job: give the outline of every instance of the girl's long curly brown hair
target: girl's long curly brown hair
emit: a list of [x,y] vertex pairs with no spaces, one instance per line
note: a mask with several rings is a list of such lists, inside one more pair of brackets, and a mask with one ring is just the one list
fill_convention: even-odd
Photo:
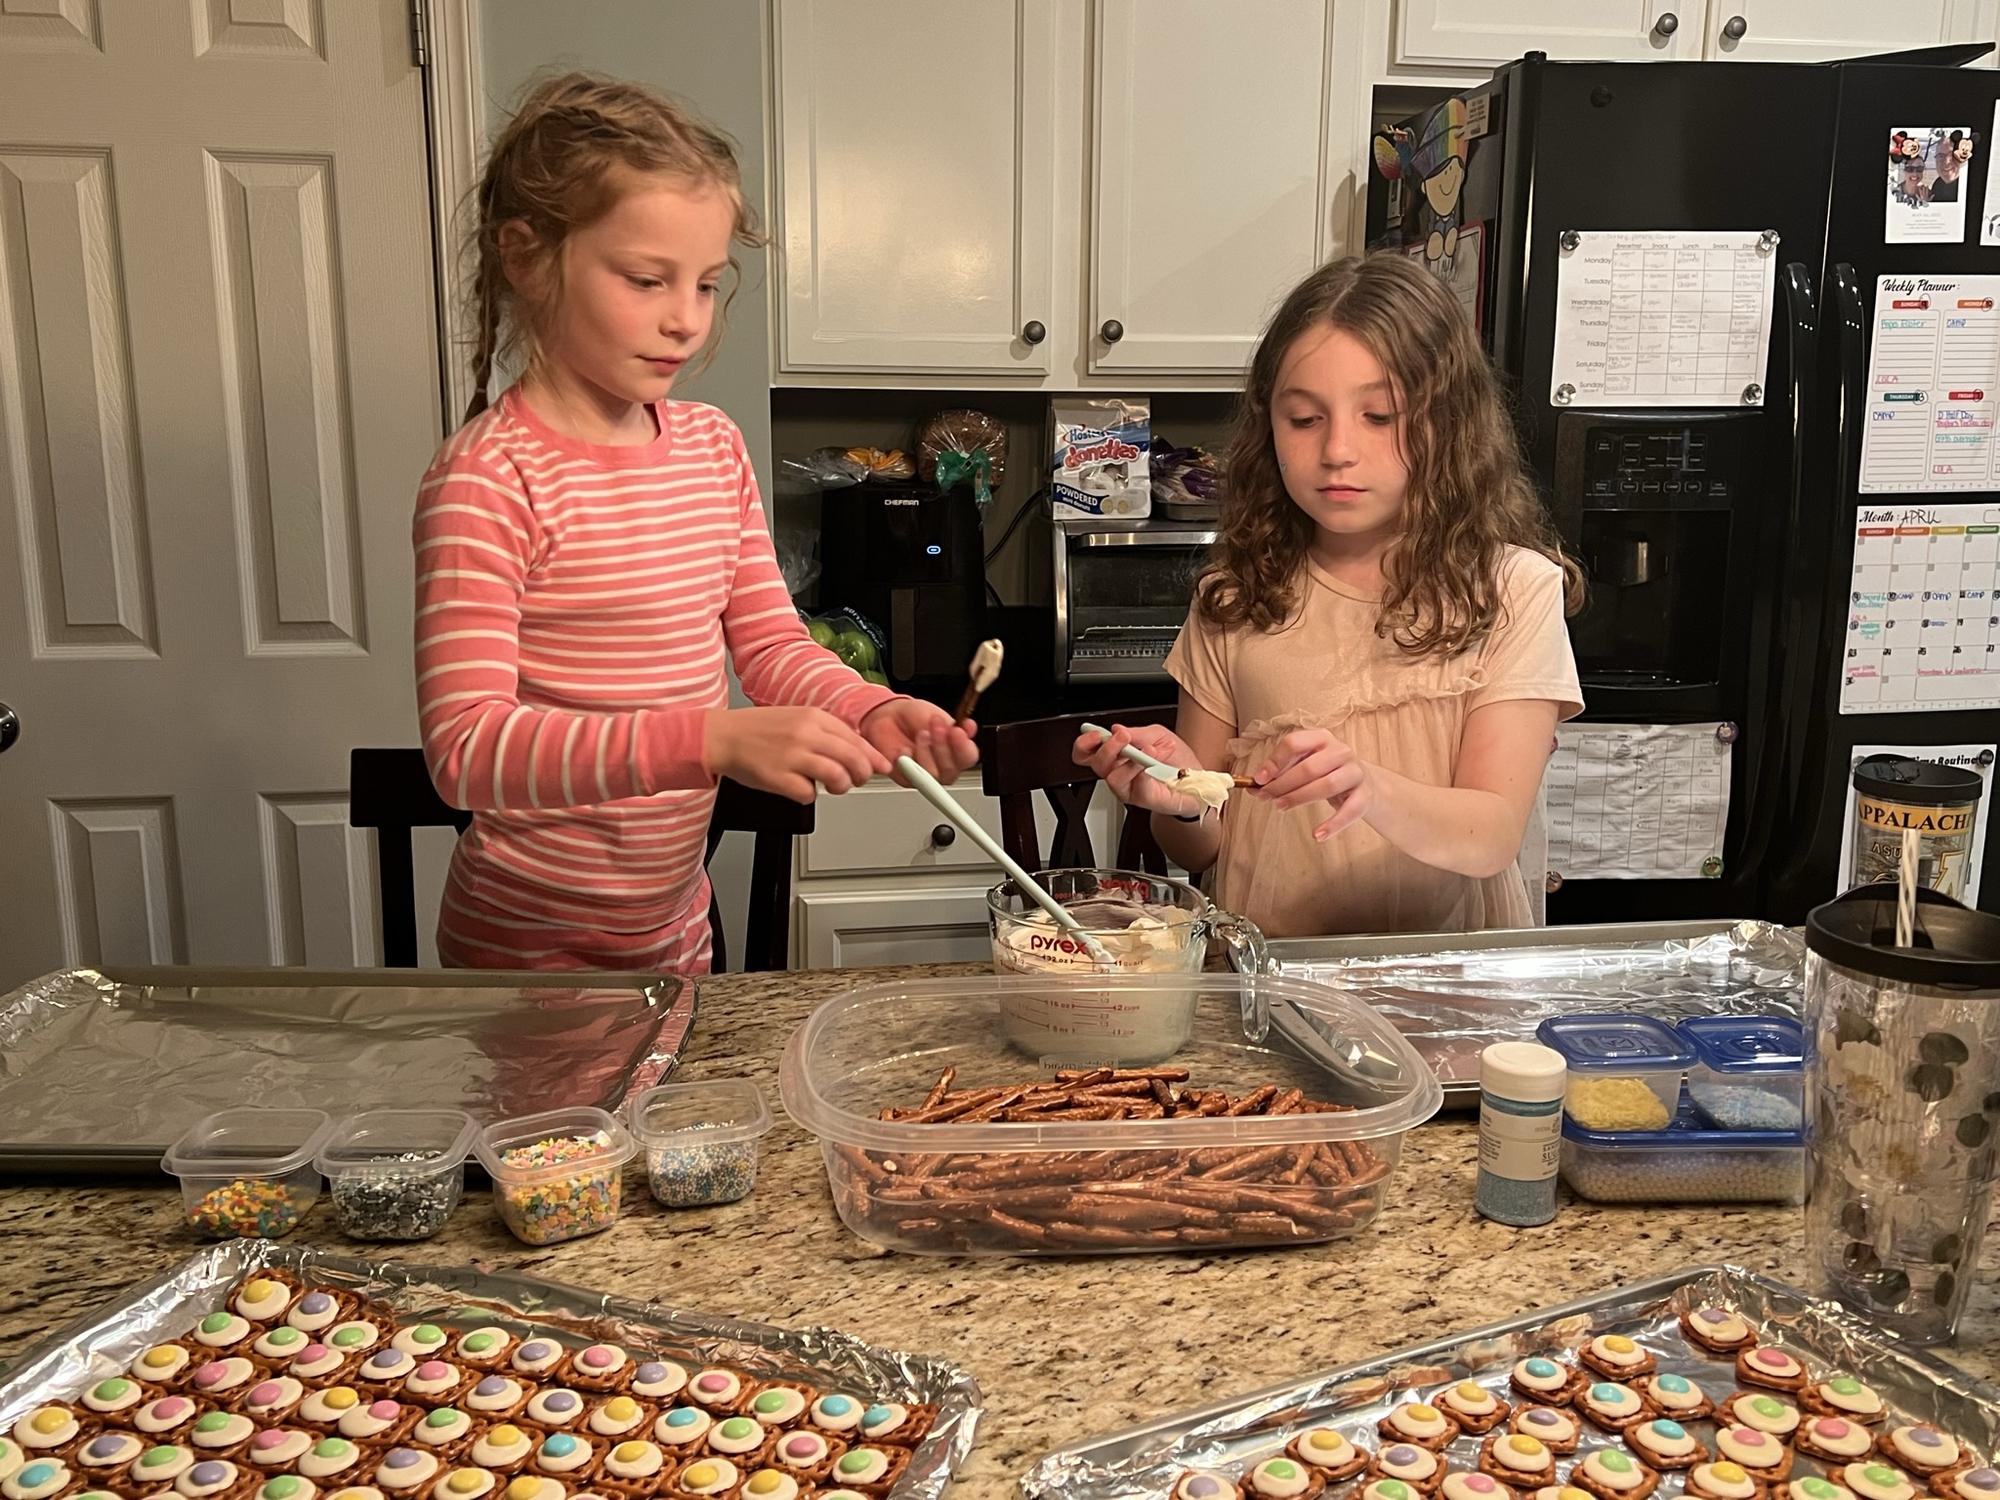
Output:
[[1402,253],[1330,261],[1293,289],[1268,325],[1252,360],[1227,456],[1221,526],[1214,556],[1197,587],[1196,608],[1210,623],[1273,631],[1294,617],[1314,521],[1287,495],[1273,439],[1271,402],[1284,359],[1299,335],[1322,326],[1344,330],[1367,347],[1388,374],[1403,418],[1397,433],[1409,476],[1401,535],[1383,563],[1387,586],[1376,628],[1412,655],[1457,654],[1491,631],[1500,615],[1499,566],[1508,545],[1535,550],[1564,568],[1568,612],[1582,604],[1582,573],[1563,552],[1532,485],[1496,377],[1462,308],[1443,283]]
[[[476,343],[471,357],[475,386],[467,420],[487,407],[487,388],[495,360],[524,345],[532,351],[535,328],[561,293],[561,245],[568,235],[593,223],[616,205],[620,170],[722,189],[735,206],[731,242],[752,249],[765,243],[742,191],[739,167],[730,140],[668,99],[640,85],[570,71],[534,84],[492,146],[475,198],[465,250],[472,265],[470,298]],[[533,297],[525,297],[508,282],[500,245],[502,228],[518,219],[533,233]],[[732,285],[696,369],[713,356],[736,287]]]

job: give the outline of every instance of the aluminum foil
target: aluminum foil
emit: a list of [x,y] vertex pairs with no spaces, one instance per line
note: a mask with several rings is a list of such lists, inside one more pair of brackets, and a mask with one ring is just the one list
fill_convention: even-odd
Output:
[[[2000,1452],[2000,1388],[1978,1381],[1927,1353],[1897,1343],[1889,1331],[1836,1305],[1737,1266],[1691,1268],[1276,1387],[1051,1452],[1020,1481],[1028,1500],[1120,1500],[1165,1497],[1181,1471],[1199,1466],[1234,1476],[1280,1451],[1293,1436],[1313,1426],[1333,1426],[1370,1453],[1383,1446],[1375,1424],[1395,1406],[1467,1379],[1518,1405],[1507,1379],[1513,1363],[1531,1355],[1566,1356],[1600,1333],[1624,1333],[1655,1354],[1662,1373],[1682,1373],[1718,1403],[1741,1388],[1730,1358],[1709,1356],[1688,1343],[1677,1327],[1680,1313],[1713,1303],[1735,1308],[1757,1329],[1764,1341],[1786,1349],[1813,1371],[1851,1372],[1875,1387],[1903,1421],[1928,1422],[1949,1431],[1985,1460]],[[1473,1470],[1482,1438],[1461,1437],[1444,1452],[1452,1470]],[[1598,1450],[1623,1445],[1583,1421],[1576,1463]],[[1825,1472],[1827,1465],[1800,1453],[1792,1477]],[[1712,1452],[1715,1423],[1705,1420],[1687,1425]],[[1573,1461],[1559,1457],[1559,1473]]]
[[262,1241],[240,1240],[206,1249],[166,1276],[133,1288],[125,1298],[70,1323],[18,1360],[0,1382],[0,1429],[47,1399],[72,1398],[99,1380],[120,1373],[146,1346],[183,1333],[203,1315],[220,1307],[222,1294],[242,1276],[267,1266],[292,1270],[309,1285],[352,1290],[382,1302],[402,1320],[473,1326],[491,1323],[522,1336],[534,1331],[576,1346],[600,1340],[697,1364],[714,1361],[771,1378],[794,1379],[911,1404],[936,1402],[939,1418],[892,1493],[892,1500],[937,1500],[972,1447],[983,1398],[971,1375],[943,1360],[882,1349],[827,1327],[788,1329],[607,1296],[561,1283],[476,1269],[348,1259]]
[[1269,944],[1274,971],[1358,993],[1392,1021],[1436,1072],[1448,1095],[1476,1094],[1479,1053],[1492,1041],[1530,1039],[1542,1018],[1586,1009],[1632,1011],[1671,1021],[1707,1014],[1801,1015],[1805,945],[1797,930],[1746,920],[1720,930],[1704,929],[1691,936],[1622,938],[1616,929],[1578,929],[1577,941],[1561,942],[1561,929],[1491,936],[1497,940],[1431,952],[1355,953],[1349,941],[1281,940]]
[[278,1103],[343,1111],[415,1102],[464,1108],[481,1121],[577,1104],[608,1108],[670,1074],[695,1017],[695,990],[674,977],[591,975],[586,988],[533,976],[394,970],[346,972],[165,968],[58,971],[0,998],[0,1170],[81,1172],[153,1170],[165,1148],[208,1111],[231,1105]]

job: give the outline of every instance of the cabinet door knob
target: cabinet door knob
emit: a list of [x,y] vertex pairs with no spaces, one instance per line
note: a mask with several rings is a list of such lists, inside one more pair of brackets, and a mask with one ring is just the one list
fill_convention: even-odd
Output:
[[1104,321],[1099,332],[1103,341],[1108,344],[1114,344],[1121,340],[1125,331],[1121,322],[1114,319]]
[[1739,41],[1747,32],[1747,21],[1741,14],[1730,17],[1722,26],[1722,35],[1732,41]]
[[1677,32],[1679,25],[1678,16],[1673,12],[1669,11],[1663,13],[1657,18],[1653,28],[1653,33],[1663,39],[1669,38]]
[[1032,320],[1024,325],[1021,334],[1023,341],[1030,345],[1038,345],[1047,337],[1047,331],[1045,326],[1040,320]]
[[930,835],[930,844],[935,849],[941,850],[949,847],[956,841],[957,829],[949,823],[941,823],[933,828]]
[[0,702],[0,752],[4,752],[18,740],[21,729],[21,721],[18,714],[7,704]]

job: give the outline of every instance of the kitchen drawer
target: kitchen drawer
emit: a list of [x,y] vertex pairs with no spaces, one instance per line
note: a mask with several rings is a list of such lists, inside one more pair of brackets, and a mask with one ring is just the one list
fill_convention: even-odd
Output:
[[991,949],[986,902],[987,880],[886,891],[804,892],[797,898],[798,916],[792,963],[808,969],[854,968],[916,963],[991,962]]
[[[818,799],[815,832],[800,841],[799,879],[930,870],[994,870],[988,855],[950,823],[916,791],[882,781],[841,796]],[[1110,861],[1115,853],[1117,803],[1107,790],[1100,785],[1085,818],[1092,845],[1101,861]],[[949,791],[955,800],[998,842],[1001,834],[1000,802],[980,791],[976,769]],[[1036,797],[1039,838],[1045,849],[1056,819],[1045,798]]]

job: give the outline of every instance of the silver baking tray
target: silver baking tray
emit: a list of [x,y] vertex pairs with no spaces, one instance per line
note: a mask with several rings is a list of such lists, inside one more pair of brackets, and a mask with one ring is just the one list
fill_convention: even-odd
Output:
[[716,1362],[771,1378],[792,1379],[912,1404],[936,1402],[940,1415],[892,1493],[892,1500],[937,1500],[971,1448],[982,1407],[980,1390],[970,1374],[940,1359],[883,1349],[827,1327],[789,1329],[604,1295],[561,1283],[479,1269],[351,1259],[245,1239],[203,1250],[171,1272],[68,1324],[14,1362],[0,1381],[0,1429],[46,1399],[72,1399],[97,1381],[121,1372],[146,1346],[184,1333],[201,1316],[218,1308],[225,1290],[250,1271],[277,1267],[296,1273],[307,1285],[352,1290],[384,1303],[401,1319],[457,1324],[495,1324],[521,1335],[533,1330],[574,1346],[600,1340],[693,1363]]
[[[1798,932],[1758,921],[1709,920],[1363,937],[1277,939],[1268,944],[1270,970],[1358,993],[1391,1020],[1433,1068],[1445,1090],[1447,1108],[1476,1104],[1478,1053],[1493,1041],[1531,1039],[1540,1019],[1577,1010],[1637,1011],[1669,1022],[1706,1013],[1799,1015],[1804,953]],[[1282,1030],[1293,1019],[1273,1016]]]
[[340,1111],[413,1102],[462,1107],[482,1121],[577,1104],[613,1109],[630,1093],[670,1075],[696,1016],[696,988],[675,977],[626,973],[385,970],[317,971],[283,968],[126,967],[57,971],[0,997],[0,1174],[64,1179],[157,1171],[161,1152],[202,1116],[224,1106],[275,1103]]
[[[1212,1468],[1233,1476],[1281,1450],[1291,1437],[1311,1426],[1332,1426],[1372,1453],[1382,1444],[1374,1425],[1396,1405],[1461,1380],[1472,1380],[1518,1405],[1507,1381],[1513,1363],[1532,1354],[1567,1354],[1599,1334],[1624,1333],[1655,1354],[1661,1371],[1685,1375],[1719,1403],[1739,1388],[1731,1360],[1708,1355],[1686,1342],[1678,1327],[1680,1313],[1713,1303],[1735,1308],[1766,1341],[1785,1349],[1815,1372],[1840,1369],[1870,1382],[1905,1420],[1929,1422],[1951,1432],[1983,1458],[1992,1459],[2000,1433],[2000,1388],[1978,1381],[1927,1353],[1898,1344],[1887,1330],[1836,1305],[1734,1265],[1707,1265],[1683,1270],[1210,1405],[1048,1453],[1019,1482],[1028,1500],[1134,1500],[1167,1496],[1177,1475],[1187,1468]],[[1473,1469],[1481,1438],[1461,1437],[1443,1455],[1452,1469]],[[1583,1432],[1576,1460],[1619,1442],[1580,1422]],[[1712,1421],[1688,1425],[1712,1449]],[[1812,1474],[1818,1461],[1800,1454],[1794,1476]]]

